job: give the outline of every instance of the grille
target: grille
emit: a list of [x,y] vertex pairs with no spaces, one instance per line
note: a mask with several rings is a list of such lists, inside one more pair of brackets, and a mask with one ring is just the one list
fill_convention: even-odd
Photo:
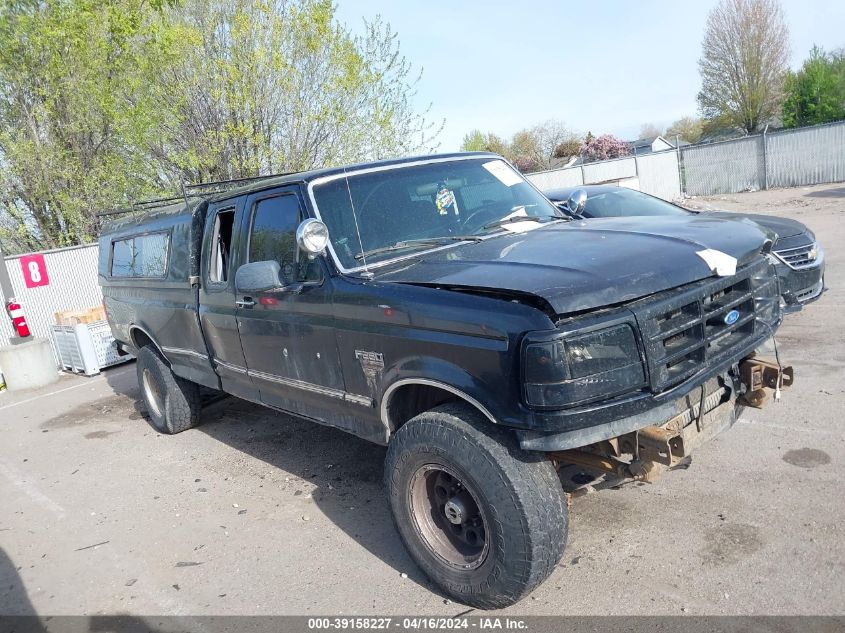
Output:
[[[689,285],[679,293],[670,291],[633,308],[644,339],[652,391],[659,392],[675,386],[704,368],[728,359],[764,333],[757,328],[767,328],[755,320],[758,316],[774,327],[779,315],[778,302],[774,273],[767,261],[761,259],[739,271],[733,276],[706,280]],[[735,309],[739,314],[735,322],[726,323],[726,315]]]
[[823,286],[823,281],[820,281],[810,287],[800,291],[795,294],[796,300],[799,302],[803,302],[816,297],[821,293]]
[[798,247],[778,250],[774,251],[775,255],[792,269],[799,270],[810,268],[818,265],[817,252],[816,244],[812,243]]

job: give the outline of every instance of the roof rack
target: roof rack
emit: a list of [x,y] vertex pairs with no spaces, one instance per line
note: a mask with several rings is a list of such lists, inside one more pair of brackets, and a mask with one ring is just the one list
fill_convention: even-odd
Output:
[[[283,172],[261,176],[247,177],[225,180],[213,181],[202,183],[195,183],[184,185],[185,191],[193,191],[198,194],[202,193],[209,195],[221,193],[240,186],[269,179],[277,178],[283,176],[289,175],[296,172]],[[206,188],[215,188],[210,191],[205,191]]]
[[130,203],[130,208],[118,209],[96,213],[94,217],[103,217],[135,213],[150,210],[180,201],[189,202],[189,198],[197,197],[201,195],[212,195],[225,192],[234,188],[251,183],[288,175],[296,172],[286,172],[260,176],[187,184],[181,183],[182,195],[149,199]]
[[178,201],[183,201],[187,202],[187,198],[183,196],[177,196],[173,197],[166,197],[149,199],[130,203],[132,205],[128,208],[118,209],[96,213],[94,217],[103,217],[133,213],[137,213],[141,211],[150,210],[168,205]]

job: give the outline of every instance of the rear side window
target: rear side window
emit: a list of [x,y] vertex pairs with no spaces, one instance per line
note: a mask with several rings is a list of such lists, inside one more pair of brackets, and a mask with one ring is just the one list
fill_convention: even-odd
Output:
[[301,218],[299,201],[296,195],[283,195],[259,201],[255,208],[249,246],[249,262],[274,260],[279,263],[282,283],[286,285],[299,281],[314,281],[320,278],[319,266],[315,260],[310,261],[304,256],[298,253],[295,237],[295,232]]
[[160,278],[165,276],[166,272],[169,237],[169,233],[154,233],[145,235],[131,237],[113,242],[111,273],[112,277],[145,277]]

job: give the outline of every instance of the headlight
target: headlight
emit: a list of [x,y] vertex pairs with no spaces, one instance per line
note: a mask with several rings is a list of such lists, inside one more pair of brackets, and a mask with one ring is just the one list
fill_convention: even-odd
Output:
[[533,407],[558,408],[616,395],[646,385],[645,373],[634,332],[630,325],[622,324],[608,328],[540,342],[526,342],[523,355],[523,373],[527,403]]

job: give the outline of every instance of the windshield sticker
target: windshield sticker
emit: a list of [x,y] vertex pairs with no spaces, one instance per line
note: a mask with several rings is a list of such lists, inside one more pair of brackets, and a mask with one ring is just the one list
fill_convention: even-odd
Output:
[[695,253],[704,260],[712,272],[719,276],[730,276],[736,274],[737,259],[723,252],[713,249],[706,249]]
[[523,178],[513,170],[502,160],[495,160],[483,164],[482,166],[490,173],[506,186],[510,187],[523,182]]
[[438,187],[438,191],[436,195],[435,202],[440,215],[444,216],[448,214],[450,207],[456,216],[459,214],[457,203],[454,192],[445,185],[445,183],[441,183]]

